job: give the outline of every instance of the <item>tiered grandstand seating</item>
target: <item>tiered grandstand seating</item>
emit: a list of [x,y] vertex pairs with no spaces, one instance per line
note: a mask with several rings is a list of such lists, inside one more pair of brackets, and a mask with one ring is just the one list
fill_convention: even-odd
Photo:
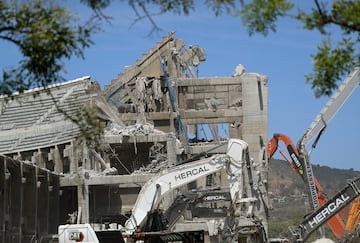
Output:
[[69,120],[66,120],[64,114],[57,109],[59,107],[70,115],[76,115],[83,106],[90,103],[91,99],[98,94],[88,92],[90,87],[93,83],[88,76],[83,78],[67,82],[44,89],[36,89],[27,91],[23,94],[14,95],[14,99],[10,99],[5,97],[0,97],[0,154],[6,154],[49,147],[71,141],[79,135],[79,128]]

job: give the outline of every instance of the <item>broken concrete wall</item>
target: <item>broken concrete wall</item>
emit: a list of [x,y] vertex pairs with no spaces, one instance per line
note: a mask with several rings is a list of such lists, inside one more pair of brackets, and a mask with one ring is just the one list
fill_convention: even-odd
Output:
[[0,224],[3,228],[0,232],[0,242],[4,243],[7,242],[30,242],[42,238],[44,239],[52,234],[56,234],[59,221],[59,189],[59,176],[47,170],[25,163],[13,159],[5,156],[0,156]]
[[[171,32],[145,54],[132,66],[126,67],[100,95],[91,79],[86,78],[60,85],[53,90],[58,102],[70,110],[78,105],[90,102],[97,107],[99,118],[105,122],[104,140],[98,148],[89,148],[76,140],[80,130],[70,122],[65,120],[46,96],[45,92],[39,90],[39,96],[27,96],[19,103],[2,103],[0,121],[0,152],[14,158],[25,161],[32,161],[33,165],[65,176],[60,179],[60,210],[57,223],[66,223],[70,216],[74,222],[93,222],[102,223],[112,217],[113,222],[123,223],[124,217],[132,207],[143,184],[162,169],[174,166],[202,153],[225,153],[228,138],[239,138],[248,142],[250,155],[253,159],[253,168],[261,174],[256,182],[264,202],[267,200],[266,182],[267,174],[266,154],[268,111],[266,77],[258,74],[247,73],[242,69],[232,77],[198,78],[196,74],[196,68],[205,58],[203,50],[195,45],[186,48],[184,40],[176,39]],[[226,175],[222,172],[213,176],[207,177],[182,188],[184,192],[202,187],[225,186]],[[265,204],[260,204],[256,212],[266,225]],[[2,214],[0,224],[6,225],[6,215]],[[196,213],[203,215],[203,209],[199,207]],[[207,225],[199,224],[202,229]],[[26,228],[33,229],[29,224]],[[3,202],[4,208],[8,202]],[[191,224],[181,226],[186,228]],[[35,189],[29,188],[30,193]],[[214,211],[218,208],[211,206]]]

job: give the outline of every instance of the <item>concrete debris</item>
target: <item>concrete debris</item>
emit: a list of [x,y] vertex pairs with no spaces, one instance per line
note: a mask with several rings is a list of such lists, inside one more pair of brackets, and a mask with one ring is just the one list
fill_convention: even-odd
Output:
[[111,168],[107,168],[100,174],[105,175],[116,175],[118,174],[118,170],[116,168],[112,167]]
[[239,64],[235,69],[235,74],[234,72],[233,76],[240,76],[244,74],[245,72],[245,67],[241,64]]
[[137,124],[124,127],[120,126],[116,124],[112,124],[111,126],[105,129],[105,136],[108,135],[121,135],[125,137],[155,134],[165,134],[165,133],[157,129],[155,129],[153,125],[149,124]]
[[[198,78],[198,66],[206,59],[205,50],[195,45],[186,48],[183,40],[174,38],[172,31],[132,65],[127,67],[101,91],[99,85],[88,77],[64,83],[50,89],[58,104],[73,115],[82,107],[94,108],[104,133],[104,138],[99,147],[81,143],[79,127],[71,121],[64,120],[64,115],[57,110],[51,98],[41,89],[35,97],[29,92],[19,95],[18,99],[5,104],[4,99],[0,99],[0,153],[9,157],[0,157],[0,188],[5,188],[8,198],[21,199],[21,203],[3,203],[5,211],[0,214],[0,220],[3,224],[5,236],[0,234],[0,242],[17,242],[31,234],[47,235],[56,234],[57,225],[68,217],[71,223],[98,223],[109,216],[112,223],[120,223],[128,210],[133,208],[138,190],[155,174],[163,170],[196,160],[204,155],[226,154],[226,148],[221,146],[220,142],[234,138],[244,138],[248,142],[250,155],[256,158],[254,167],[257,172],[254,186],[263,198],[251,211],[267,226],[267,201],[264,183],[268,171],[262,157],[258,156],[259,148],[259,138],[267,141],[268,114],[266,77],[258,74],[249,74],[241,64],[236,67],[235,74],[231,77]],[[213,214],[216,219],[208,221],[208,215],[199,221],[188,212],[184,212],[184,221],[175,226],[178,231],[204,231],[203,237],[220,236],[218,218],[222,220],[218,213],[223,204],[213,203],[206,211]],[[228,181],[219,171],[219,174],[201,178],[190,185],[193,189],[227,187]],[[41,229],[51,229],[47,232],[40,232],[31,225],[22,222],[41,222]],[[28,209],[39,208],[46,204],[50,205],[40,214],[28,213]],[[173,195],[169,193],[164,200],[164,204],[171,204]],[[25,161],[21,166],[13,160]],[[187,176],[197,171],[187,171]],[[265,168],[257,169],[260,164]],[[245,175],[243,181],[248,180]],[[86,184],[95,182],[99,184]]]
[[167,160],[166,148],[164,144],[162,143],[156,143],[150,148],[149,155],[149,159],[152,161],[156,160],[157,161],[163,161]]
[[217,98],[213,97],[209,98],[211,99],[204,99],[204,103],[205,103],[207,109],[213,110],[215,112],[217,109],[218,105],[226,103],[221,100]]
[[149,164],[145,166],[146,165],[144,165],[137,170],[134,171],[133,174],[145,174],[143,173],[150,174],[154,174],[158,173],[163,170],[170,167],[168,162],[167,161],[167,160],[162,161],[154,160]]
[[83,167],[79,167],[77,172],[76,173],[68,174],[64,174],[67,178],[72,179],[79,177],[83,179],[88,179],[92,176],[99,176],[114,175],[118,175],[118,171],[117,169],[113,167],[105,169],[104,171],[98,171],[86,169]]
[[170,167],[168,162],[167,151],[165,144],[161,143],[156,143],[150,148],[149,153],[149,159],[151,160],[150,164],[146,165],[144,165],[134,172],[133,174],[150,173],[157,173],[164,169],[168,168]]

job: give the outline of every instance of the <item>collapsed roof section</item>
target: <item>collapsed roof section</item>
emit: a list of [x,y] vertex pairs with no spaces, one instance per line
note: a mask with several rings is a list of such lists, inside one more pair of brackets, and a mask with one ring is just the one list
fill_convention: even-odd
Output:
[[[103,168],[117,164],[120,174],[129,174],[144,165],[151,163],[148,156],[154,147],[172,148],[166,155],[171,166],[178,163],[179,155],[184,154],[183,160],[202,153],[224,153],[227,146],[223,146],[229,138],[240,138],[248,141],[251,155],[257,157],[267,138],[267,96],[266,77],[252,73],[246,73],[243,66],[239,64],[233,77],[197,78],[196,69],[200,62],[206,60],[203,49],[195,45],[185,48],[185,41],[175,38],[171,32],[139,59],[133,66],[129,66],[100,93],[97,84],[86,77],[48,88],[50,95],[43,89],[30,90],[7,102],[4,97],[0,98],[0,154],[11,154],[31,152],[57,147],[67,156],[66,146],[79,135],[79,128],[58,111],[57,106],[74,115],[83,105],[90,104],[97,106],[99,118],[108,122],[105,134],[105,149],[101,153],[110,151],[110,155],[103,157],[107,166],[92,166],[89,169]],[[77,165],[67,171],[76,171]],[[139,127],[146,128],[139,133]],[[122,161],[121,167],[118,161]]]
[[[170,83],[166,83],[165,75],[172,78],[180,78],[197,77],[196,69],[200,62],[205,61],[205,54],[203,49],[195,45],[185,48],[185,43],[182,39],[177,39],[173,36],[174,32],[170,32],[168,36],[164,37],[161,42],[156,43],[155,47],[150,49],[148,53],[143,55],[141,59],[137,60],[135,65],[126,67],[124,73],[120,73],[116,79],[112,80],[110,85],[105,86],[104,95],[109,103],[117,110],[121,113],[136,112],[138,116],[134,122],[142,123],[146,122],[145,113],[152,111],[168,111],[171,104],[173,107],[176,101],[174,97],[168,92]],[[171,100],[166,102],[164,94],[167,94]]]
[[[214,153],[224,153],[226,146],[221,146],[217,149],[212,149],[233,137],[247,139],[250,143],[250,147],[260,147],[259,141],[267,141],[267,77],[254,73],[246,73],[243,65],[238,65],[235,70],[235,74],[231,77],[198,78],[196,70],[201,61],[205,61],[205,55],[202,48],[191,44],[187,49],[183,40],[175,38],[172,32],[153,47],[132,66],[127,66],[124,71],[105,88],[103,95],[108,102],[118,113],[123,123],[129,125],[150,123],[156,129],[166,133],[170,132],[177,135],[186,148],[186,155],[191,156],[210,150]],[[109,142],[114,143],[113,137]],[[259,152],[258,148],[253,150]]]

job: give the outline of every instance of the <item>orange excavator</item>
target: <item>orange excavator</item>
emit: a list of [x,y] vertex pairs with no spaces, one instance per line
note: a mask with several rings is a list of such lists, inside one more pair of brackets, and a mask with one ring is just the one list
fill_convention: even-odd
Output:
[[[296,147],[292,141],[289,137],[283,134],[275,133],[268,143],[268,162],[272,158],[276,151],[278,150],[280,153],[290,165],[294,172],[298,173],[301,177],[304,182],[306,181],[304,170],[302,163],[300,162],[299,153]],[[344,237],[346,232],[346,228],[344,223],[340,215],[336,214],[326,222],[334,235],[337,239]],[[323,189],[317,179],[313,177],[317,191],[317,198],[320,206],[323,206],[327,201],[323,193]],[[287,149],[291,159],[285,154],[285,152],[280,149],[278,144],[281,140],[285,145]],[[356,209],[353,210],[357,213]],[[358,205],[360,206],[360,200]]]
[[[281,141],[285,144],[290,155],[290,160],[283,151],[279,151],[290,165],[302,178],[307,188],[311,206],[313,211],[317,210],[320,206],[325,204],[326,200],[321,186],[316,178],[314,177],[310,160],[310,153],[307,152],[306,146],[313,140],[312,149],[314,149],[321,136],[329,123],[353,92],[360,84],[360,66],[356,66],[339,87],[336,93],[331,98],[325,106],[315,118],[298,143],[296,147],[288,136],[281,134],[275,134],[268,144],[268,156],[270,160],[274,154],[278,149],[278,142]],[[353,233],[358,221],[360,217],[360,199],[356,199],[352,206],[348,216],[347,225],[345,226],[339,215],[335,215],[329,220],[327,222],[332,231],[337,238],[345,238],[347,233]]]
[[356,228],[357,225],[360,220],[360,197],[357,197],[355,201],[353,202],[349,212],[348,218],[346,224],[346,229],[350,232],[355,232]]

